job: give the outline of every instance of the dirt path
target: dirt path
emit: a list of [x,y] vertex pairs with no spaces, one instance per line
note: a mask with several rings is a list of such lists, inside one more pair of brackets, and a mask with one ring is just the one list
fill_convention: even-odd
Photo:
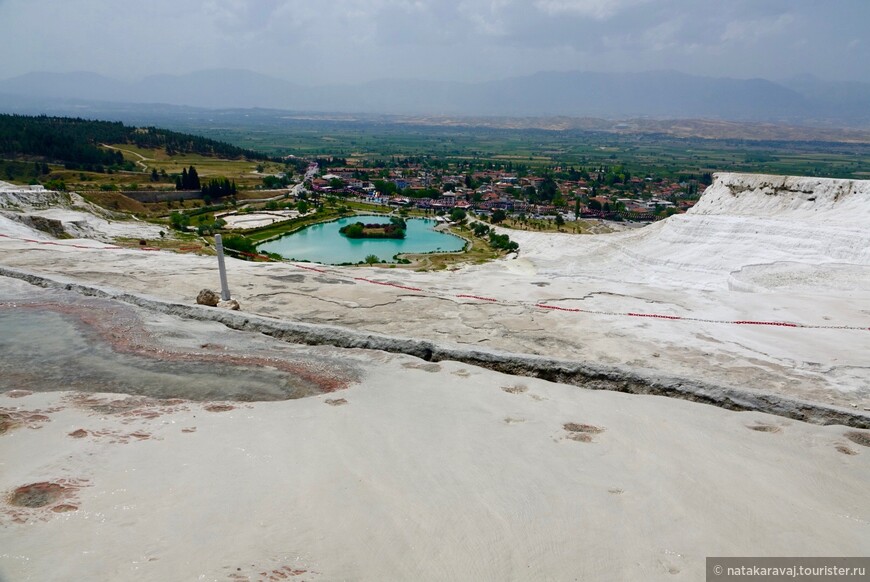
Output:
[[141,158],[134,163],[138,164],[146,173],[149,169],[148,165],[143,162],[147,160],[152,162],[153,159],[145,157],[138,153],[134,151],[120,148],[112,146],[105,144],[100,144],[101,146],[106,148],[115,150]]

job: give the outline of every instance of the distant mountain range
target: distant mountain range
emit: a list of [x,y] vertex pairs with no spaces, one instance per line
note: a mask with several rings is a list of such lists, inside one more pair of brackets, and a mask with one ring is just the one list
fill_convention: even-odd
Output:
[[495,116],[548,116],[681,119],[695,118],[870,128],[870,83],[829,83],[807,76],[779,83],[761,79],[746,80],[698,76],[669,71],[634,73],[567,72],[544,72],[505,80],[469,83],[404,80],[378,80],[359,84],[310,87],[246,70],[210,70],[181,75],[157,75],[130,83],[91,73],[31,73],[0,81],[0,105],[57,100],[114,103],[162,104],[215,109],[240,108],[264,108],[298,111],[409,115]]

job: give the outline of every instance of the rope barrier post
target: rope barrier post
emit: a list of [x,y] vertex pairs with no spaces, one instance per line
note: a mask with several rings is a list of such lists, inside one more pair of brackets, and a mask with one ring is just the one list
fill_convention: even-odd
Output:
[[221,234],[215,234],[215,245],[217,253],[221,288],[221,298],[223,301],[227,301],[231,298],[228,286],[225,263],[224,256],[224,252]]

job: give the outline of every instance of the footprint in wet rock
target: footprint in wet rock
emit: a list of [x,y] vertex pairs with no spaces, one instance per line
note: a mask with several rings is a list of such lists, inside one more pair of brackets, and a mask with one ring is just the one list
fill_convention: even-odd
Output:
[[748,429],[759,432],[773,433],[777,433],[781,432],[781,428],[777,426],[771,424],[761,423],[757,423],[753,425],[745,425]]
[[504,423],[509,425],[514,424],[525,423],[526,419],[519,417],[514,417],[508,416],[503,419]]
[[459,377],[466,378],[470,376],[472,374],[465,369],[462,369],[452,372],[452,374]]
[[343,398],[339,398],[337,399],[327,399],[323,402],[332,406],[338,406],[345,405],[349,402],[345,399]]
[[433,363],[414,363],[409,362],[401,365],[405,368],[410,369],[419,369],[425,371],[425,372],[436,373],[441,371],[441,366],[437,364]]
[[857,451],[856,451],[851,448],[847,446],[842,444],[838,444],[835,448],[840,453],[847,455],[858,455]]
[[217,344],[208,343],[204,343],[200,345],[200,348],[205,349],[213,350],[226,351],[228,348],[225,346]]
[[844,436],[853,442],[859,445],[866,447],[870,447],[870,432],[858,431],[851,431],[844,434]]
[[73,504],[64,503],[51,508],[51,511],[55,513],[64,513],[78,510],[78,506]]
[[205,410],[211,412],[224,412],[234,410],[236,407],[228,404],[209,404],[203,407]]
[[519,394],[527,392],[528,389],[527,386],[520,384],[509,386],[503,386],[501,389],[505,392],[512,394]]
[[563,427],[566,431],[573,432],[578,432],[592,434],[598,434],[605,431],[604,428],[592,425],[569,422],[564,424]]
[[569,422],[562,425],[564,429],[567,433],[566,438],[579,442],[593,442],[593,435],[599,434],[605,431],[604,428],[593,425]]

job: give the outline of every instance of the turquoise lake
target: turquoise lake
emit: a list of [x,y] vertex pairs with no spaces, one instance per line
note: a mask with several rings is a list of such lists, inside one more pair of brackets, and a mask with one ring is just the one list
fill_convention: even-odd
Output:
[[363,261],[367,255],[376,255],[383,262],[394,262],[393,256],[399,253],[455,252],[464,249],[465,241],[459,237],[435,231],[436,221],[425,219],[407,219],[406,239],[349,239],[338,233],[341,227],[357,222],[372,224],[389,223],[389,217],[366,215],[343,218],[332,222],[313,225],[295,233],[259,245],[258,250],[266,252],[277,253],[287,259],[304,260],[328,264],[355,263]]

